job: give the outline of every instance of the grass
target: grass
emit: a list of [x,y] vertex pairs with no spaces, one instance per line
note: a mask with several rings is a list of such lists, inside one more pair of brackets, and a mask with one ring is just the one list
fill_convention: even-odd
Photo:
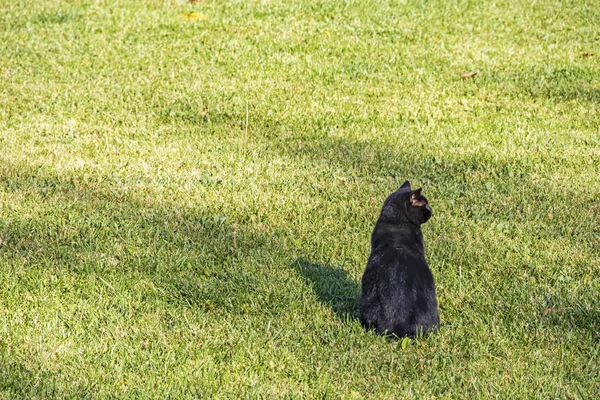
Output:
[[[162,1],[55,1],[49,2],[4,1],[0,13],[0,398],[593,398],[600,390],[600,183],[600,11],[595,1],[291,1]],[[355,315],[360,278],[369,252],[369,237],[383,199],[406,179],[423,188],[435,213],[424,229],[428,258],[437,280],[442,325],[438,333],[414,341],[408,346],[364,332]],[[195,10],[208,18],[190,21],[181,15]],[[479,71],[473,79],[461,80],[462,73]]]

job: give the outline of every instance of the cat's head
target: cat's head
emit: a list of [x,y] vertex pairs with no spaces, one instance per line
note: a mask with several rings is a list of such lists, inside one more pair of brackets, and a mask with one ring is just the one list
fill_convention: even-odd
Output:
[[432,211],[428,204],[427,200],[422,194],[422,188],[412,190],[409,181],[405,181],[399,189],[390,195],[386,200],[383,207],[380,219],[386,220],[391,223],[406,222],[411,222],[415,224],[420,225],[428,221],[432,215]]

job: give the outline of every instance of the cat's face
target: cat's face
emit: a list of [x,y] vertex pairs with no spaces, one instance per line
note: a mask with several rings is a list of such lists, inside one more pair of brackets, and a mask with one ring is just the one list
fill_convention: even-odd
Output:
[[384,212],[394,220],[407,220],[419,225],[428,221],[432,215],[432,211],[427,200],[421,193],[422,189],[411,190],[410,182],[406,181],[398,190],[388,197],[384,206]]

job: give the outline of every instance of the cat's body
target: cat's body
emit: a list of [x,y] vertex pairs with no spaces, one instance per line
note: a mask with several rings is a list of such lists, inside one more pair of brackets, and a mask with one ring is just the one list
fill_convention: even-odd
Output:
[[412,191],[408,181],[386,199],[371,238],[371,253],[362,280],[362,291],[359,303],[360,322],[366,327],[374,330],[379,334],[413,337],[439,326],[438,303],[433,275],[426,262],[420,225],[428,220],[432,213],[425,198],[421,194],[421,189]]

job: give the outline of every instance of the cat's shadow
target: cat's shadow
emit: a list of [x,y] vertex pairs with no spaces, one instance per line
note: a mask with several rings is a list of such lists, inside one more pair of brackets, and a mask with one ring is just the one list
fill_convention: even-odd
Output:
[[341,321],[358,320],[358,312],[357,307],[360,294],[360,284],[346,271],[340,267],[311,262],[304,259],[297,259],[292,264],[293,268],[304,278],[311,287],[316,296],[321,303],[330,308],[337,316]]

